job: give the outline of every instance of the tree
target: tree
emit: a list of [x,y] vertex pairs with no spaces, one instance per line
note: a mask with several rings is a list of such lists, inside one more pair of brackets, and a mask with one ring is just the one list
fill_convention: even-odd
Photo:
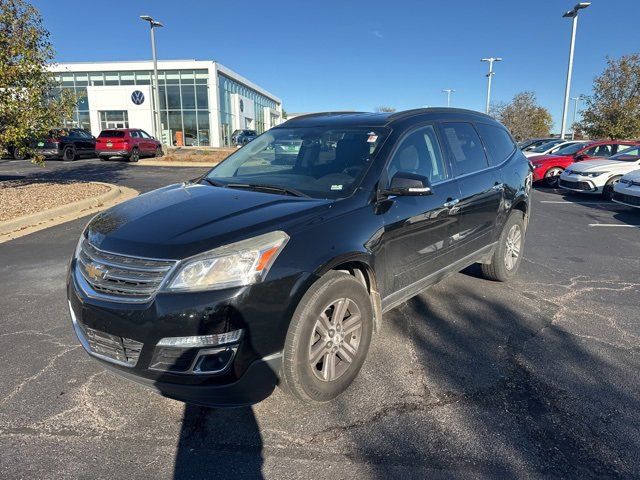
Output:
[[640,137],[640,54],[633,54],[621,57],[618,61],[607,57],[607,66],[600,76],[594,78],[593,95],[586,98],[586,106],[582,113],[581,127],[590,138],[624,139]]
[[47,66],[53,61],[54,51],[49,39],[49,32],[44,28],[41,15],[38,10],[23,0],[0,0],[0,150],[16,148],[29,153],[31,140],[45,136],[52,128],[62,125],[65,119],[70,118],[76,101],[72,94],[59,91]]
[[396,112],[396,108],[388,106],[377,106],[375,110],[376,112],[380,112],[391,113]]
[[545,108],[537,104],[536,97],[534,93],[530,91],[525,91],[515,95],[510,103],[500,103],[492,106],[492,110],[491,114],[508,128],[517,141],[523,140],[527,138],[542,137],[548,136],[552,126],[553,122],[550,112]]

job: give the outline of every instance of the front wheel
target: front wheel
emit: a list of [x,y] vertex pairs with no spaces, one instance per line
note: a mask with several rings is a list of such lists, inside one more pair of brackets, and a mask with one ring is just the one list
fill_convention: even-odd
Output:
[[161,146],[157,146],[156,150],[155,151],[154,157],[157,158],[162,157],[163,155],[163,150]]
[[609,179],[603,188],[603,190],[602,194],[603,198],[607,200],[611,200],[613,195],[614,189],[614,185],[619,181],[621,177],[615,177],[610,179]]
[[505,282],[513,278],[516,274],[522,259],[525,235],[525,230],[524,217],[522,211],[513,211],[508,218],[504,226],[490,263],[486,264],[482,264],[481,268],[484,277],[490,280]]
[[545,174],[545,182],[548,186],[553,187],[558,187],[559,178],[564,170],[560,167],[551,167]]
[[369,295],[363,284],[353,276],[340,272],[332,271],[323,276],[312,286],[299,303],[291,321],[284,346],[281,387],[301,400],[310,403],[320,403],[330,401],[347,389],[359,372],[365,360],[370,345],[373,328],[373,312]]

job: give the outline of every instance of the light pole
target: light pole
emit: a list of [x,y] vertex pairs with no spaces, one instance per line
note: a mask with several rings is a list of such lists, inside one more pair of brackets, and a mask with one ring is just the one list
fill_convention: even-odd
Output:
[[492,77],[495,73],[493,71],[493,63],[496,62],[502,61],[502,58],[498,57],[491,57],[487,58],[482,58],[480,61],[489,63],[489,71],[487,75],[486,75],[488,79],[487,88],[486,107],[485,112],[487,115],[489,114],[491,89]]
[[447,107],[450,107],[451,94],[455,92],[457,90],[453,89],[444,89],[441,91],[447,94]]
[[578,106],[579,101],[584,100],[584,95],[580,95],[576,97],[572,97],[571,100],[574,100],[574,104],[573,117],[571,129],[572,131],[571,139],[574,140],[575,138],[575,129],[576,117]]
[[152,104],[154,120],[154,136],[162,142],[161,134],[160,111],[158,80],[157,61],[154,30],[157,27],[163,27],[163,24],[154,20],[151,16],[143,15],[139,17],[150,24],[151,43],[153,62],[154,76],[152,84]]
[[573,62],[576,32],[578,16],[579,10],[584,9],[590,6],[590,2],[583,2],[576,4],[572,10],[566,12],[563,16],[563,18],[572,18],[572,30],[569,54],[564,100],[560,138],[564,140],[566,127],[566,121],[568,110]]

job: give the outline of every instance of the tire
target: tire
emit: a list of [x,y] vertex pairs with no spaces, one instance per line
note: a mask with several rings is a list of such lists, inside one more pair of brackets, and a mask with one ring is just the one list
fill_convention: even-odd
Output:
[[526,229],[525,229],[523,212],[517,211],[512,211],[505,224],[492,257],[490,263],[481,265],[482,273],[485,279],[496,281],[505,282],[513,278],[516,274],[522,260]]
[[72,161],[76,160],[77,156],[75,151],[73,147],[65,147],[63,151],[62,157],[63,161]]
[[544,176],[545,184],[550,187],[557,187],[560,174],[565,170],[560,167],[552,167],[548,169]]
[[154,156],[154,158],[158,158],[163,156],[163,150],[161,146],[158,146],[155,151]]
[[[361,282],[351,275],[340,272],[330,271],[313,284],[303,297],[297,307],[291,321],[285,342],[280,385],[282,389],[303,401],[309,403],[322,403],[330,401],[346,390],[358,374],[364,362],[370,345],[373,328],[373,312],[369,294]],[[343,318],[344,322],[334,322],[334,314],[340,308],[344,311]],[[359,315],[360,323],[349,323],[350,319]],[[311,359],[312,355],[318,360],[314,363]],[[352,327],[357,330],[349,331]]]
[[26,155],[21,149],[17,148],[12,148],[11,151],[11,157],[15,160],[22,160],[26,159]]
[[616,183],[620,180],[621,176],[617,176],[610,179],[609,179],[603,188],[602,197],[607,200],[611,200],[613,195],[614,187],[615,183]]
[[128,158],[129,161],[132,162],[136,162],[138,161],[140,157],[138,148],[133,148]]

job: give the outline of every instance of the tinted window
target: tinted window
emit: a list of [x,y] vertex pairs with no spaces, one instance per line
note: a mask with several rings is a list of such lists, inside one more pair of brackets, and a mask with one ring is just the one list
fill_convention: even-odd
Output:
[[605,145],[598,145],[590,148],[582,153],[589,156],[600,156],[607,157],[612,154],[612,149],[610,143]]
[[107,130],[103,130],[99,135],[100,138],[124,138],[125,136],[125,132],[121,131]]
[[554,152],[554,155],[571,155],[577,152],[586,146],[582,143],[577,143],[575,144],[571,144],[561,148]]
[[389,180],[399,171],[418,174],[429,178],[431,183],[439,182],[447,178],[447,174],[444,167],[443,157],[438,143],[434,127],[429,125],[418,129],[405,138],[400,144],[389,164],[387,175]]
[[640,146],[630,147],[626,145],[619,145],[619,152],[611,157],[611,160],[626,161],[634,161],[640,158]]
[[456,175],[462,175],[484,169],[488,166],[483,147],[476,131],[470,123],[443,123],[443,129],[446,142],[452,155],[453,163]]
[[[503,128],[488,124],[480,123],[476,125],[488,151],[490,163],[494,165],[500,164],[512,155],[516,148],[516,147],[509,133]],[[549,146],[549,148],[554,145],[549,144],[544,144]]]

